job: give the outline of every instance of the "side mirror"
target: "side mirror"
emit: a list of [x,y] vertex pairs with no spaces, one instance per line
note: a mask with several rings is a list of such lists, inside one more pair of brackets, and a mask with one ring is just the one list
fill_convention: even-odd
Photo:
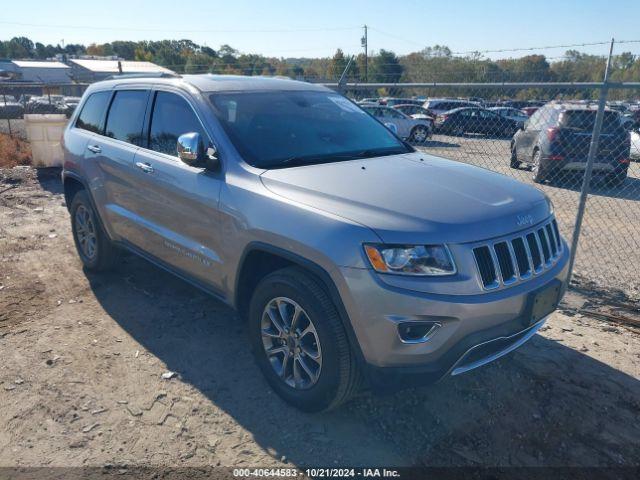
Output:
[[388,122],[385,122],[384,125],[391,131],[395,134],[397,135],[398,134],[398,130],[396,125],[392,123]]
[[219,161],[217,157],[217,149],[212,145],[208,146],[205,151],[200,134],[196,132],[192,132],[179,135],[177,142],[177,152],[180,159],[188,165],[196,167],[203,166],[210,170],[216,170],[219,165]]
[[191,166],[196,166],[203,157],[201,153],[202,151],[202,145],[200,135],[201,134],[194,132],[179,135],[177,142],[177,149],[178,157],[185,163]]

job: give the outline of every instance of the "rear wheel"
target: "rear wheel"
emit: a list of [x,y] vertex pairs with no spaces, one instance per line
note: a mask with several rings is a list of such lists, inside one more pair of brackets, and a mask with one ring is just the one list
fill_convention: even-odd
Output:
[[532,171],[534,175],[533,179],[535,183],[543,183],[547,178],[547,171],[542,167],[541,162],[542,157],[540,152],[537,148],[534,152],[532,159]]
[[511,146],[510,163],[510,167],[516,169],[520,168],[521,162],[518,161],[517,154],[515,147],[515,144],[512,144]]
[[455,126],[451,128],[451,131],[454,136],[463,136],[465,132],[463,127],[459,126]]
[[334,305],[316,279],[301,269],[294,267],[280,270],[266,276],[258,285],[251,299],[249,315],[249,332],[252,349],[257,362],[270,385],[282,399],[303,411],[314,412],[332,409],[347,401],[356,391],[360,382],[355,356],[349,344],[344,328]]
[[607,176],[606,181],[606,186],[613,187],[617,187],[623,184],[627,177],[627,171],[616,172],[611,174]]
[[429,129],[425,126],[419,125],[414,127],[411,131],[410,137],[410,141],[414,143],[424,143],[428,139],[429,135]]
[[107,236],[98,220],[97,214],[94,209],[87,193],[85,190],[80,190],[73,198],[70,209],[73,236],[75,245],[80,258],[86,269],[93,271],[102,271],[110,269],[114,264],[117,257],[117,251],[110,240]]

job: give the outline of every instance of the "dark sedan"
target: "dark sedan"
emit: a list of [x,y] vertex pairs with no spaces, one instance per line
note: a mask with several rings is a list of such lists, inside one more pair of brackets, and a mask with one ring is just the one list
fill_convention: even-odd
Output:
[[499,115],[493,111],[477,107],[465,107],[451,110],[437,116],[435,120],[435,128],[437,132],[446,134],[459,135],[470,133],[492,135],[504,137],[512,137],[519,127],[518,122],[512,119],[506,118]]

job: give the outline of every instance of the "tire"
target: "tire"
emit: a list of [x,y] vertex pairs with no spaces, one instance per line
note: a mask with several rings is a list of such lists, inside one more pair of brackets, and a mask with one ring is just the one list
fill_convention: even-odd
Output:
[[541,160],[541,155],[540,150],[536,149],[533,154],[532,161],[532,170],[534,174],[533,181],[540,184],[544,182],[547,178],[547,171],[543,168],[542,168],[540,164]]
[[464,128],[460,126],[456,126],[451,128],[451,132],[453,136],[463,136],[465,132]]
[[419,125],[412,128],[410,135],[409,140],[414,143],[424,143],[428,139],[429,135],[429,128],[423,125]]
[[522,162],[518,161],[516,149],[514,144],[512,144],[511,147],[510,164],[510,168],[516,169],[520,169],[519,168]]
[[[248,331],[253,354],[268,383],[284,401],[303,411],[316,412],[334,409],[349,399],[358,390],[361,378],[354,352],[351,348],[344,327],[334,304],[316,279],[298,267],[289,267],[269,274],[257,285],[250,302]],[[287,331],[285,316],[290,324],[292,315],[299,308],[301,312],[294,328]],[[298,333],[298,340],[291,339],[293,330]],[[277,353],[268,356],[267,349]],[[292,358],[286,353],[295,351]],[[307,370],[303,369],[301,361],[305,363]],[[299,379],[294,376],[297,367]],[[309,375],[305,371],[311,371],[313,375]]]
[[107,236],[103,229],[86,191],[82,189],[75,194],[72,200],[70,209],[72,232],[78,254],[85,268],[94,272],[106,271],[113,267],[117,258],[117,250]]
[[625,181],[627,177],[627,172],[626,170],[622,172],[618,172],[608,175],[606,179],[606,186],[611,187],[618,187],[622,185]]

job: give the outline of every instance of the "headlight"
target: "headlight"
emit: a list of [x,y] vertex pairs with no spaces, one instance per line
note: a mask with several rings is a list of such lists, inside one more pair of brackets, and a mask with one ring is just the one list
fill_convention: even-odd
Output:
[[423,245],[413,246],[399,245],[367,244],[363,247],[370,262],[376,272],[418,276],[435,276],[452,275],[456,273],[456,268],[449,249],[444,245]]

